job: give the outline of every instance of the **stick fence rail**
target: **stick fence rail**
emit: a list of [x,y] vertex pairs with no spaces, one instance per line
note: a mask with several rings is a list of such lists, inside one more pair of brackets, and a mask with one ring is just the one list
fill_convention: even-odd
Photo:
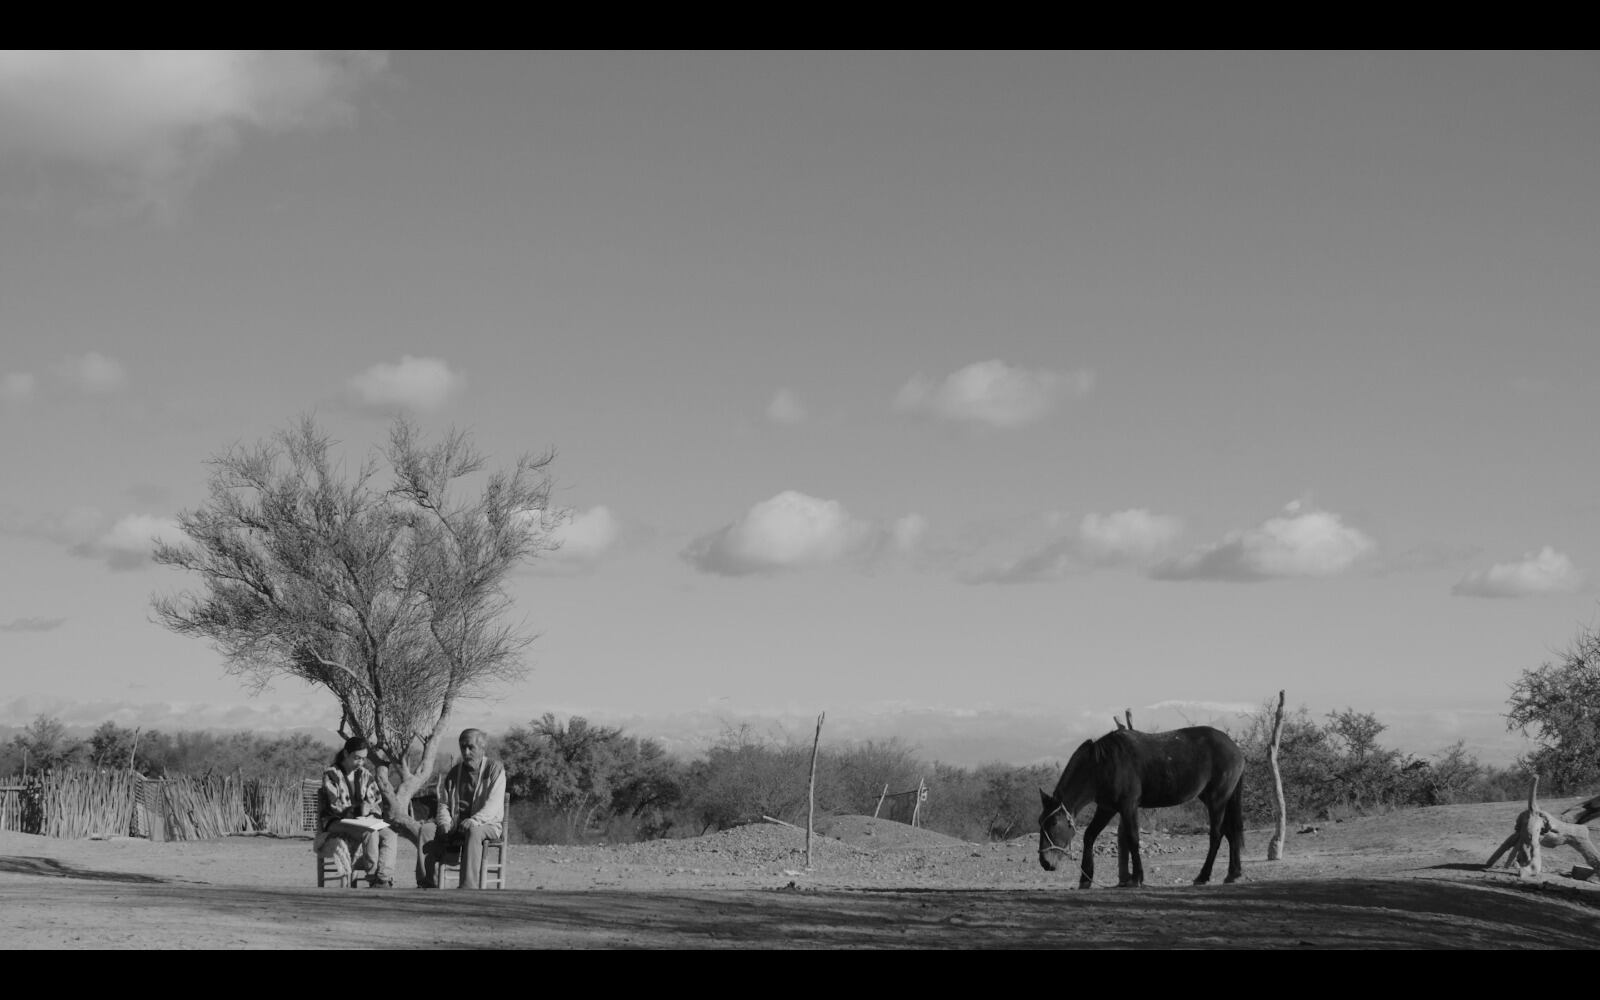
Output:
[[315,830],[317,779],[245,779],[237,775],[147,779],[135,773],[72,771],[0,783],[0,830],[74,839],[131,835],[161,841],[214,839],[236,834],[302,835]]

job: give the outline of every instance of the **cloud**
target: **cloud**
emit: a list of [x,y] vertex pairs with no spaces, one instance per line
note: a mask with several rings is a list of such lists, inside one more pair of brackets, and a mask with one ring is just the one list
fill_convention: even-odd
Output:
[[928,526],[920,515],[907,515],[886,528],[851,515],[839,502],[812,497],[796,491],[787,491],[755,504],[735,522],[695,540],[683,551],[683,556],[700,571],[728,575],[769,573],[867,561],[889,549],[903,551],[917,544]]
[[185,541],[186,537],[173,519],[139,514],[123,516],[107,530],[94,539],[72,546],[73,554],[86,558],[103,559],[111,569],[119,571],[138,569],[148,564],[154,537],[173,544]]
[[916,513],[912,513],[898,519],[892,523],[889,530],[891,538],[896,549],[902,552],[909,552],[918,548],[927,534],[929,523],[925,517]]
[[94,394],[110,392],[122,387],[127,382],[127,375],[122,365],[114,359],[96,352],[90,352],[84,355],[67,357],[57,364],[55,370],[62,378],[82,391]]
[[[68,387],[87,394],[104,394],[116,391],[127,384],[128,378],[125,368],[119,361],[101,353],[92,351],[85,354],[63,357],[48,369],[49,384],[55,387]],[[31,372],[11,372],[0,377],[0,403],[15,405],[26,403],[39,396],[42,387],[40,378]]]
[[610,549],[619,538],[620,524],[608,507],[599,505],[584,511],[575,511],[553,528],[551,538],[561,546],[545,557],[563,562],[580,561],[594,561]]
[[386,68],[383,54],[288,51],[13,51],[0,53],[0,157],[21,157],[52,167],[64,164],[90,171],[93,176],[148,206],[167,206],[215,162],[237,147],[243,129],[281,132],[349,121],[354,91]]
[[1177,699],[1169,699],[1145,706],[1146,710],[1155,711],[1164,710],[1205,712],[1218,715],[1231,714],[1245,716],[1254,713],[1261,706],[1246,702],[1231,702]]
[[9,372],[0,379],[0,402],[11,404],[21,404],[32,398],[36,390],[37,380],[34,374],[27,372]]
[[[998,566],[967,573],[962,578],[968,583],[1020,583],[1059,578],[1073,572],[1082,572],[1093,567],[1141,562],[1150,559],[1171,543],[1184,530],[1181,519],[1169,515],[1155,514],[1144,508],[1132,508],[1103,515],[1091,513],[1083,517],[1072,533],[1056,538]],[[1056,532],[1065,520],[1065,514],[1052,512],[1043,516],[1043,523]]]
[[1061,373],[1040,369],[1034,370],[1012,367],[999,359],[968,365],[937,382],[920,373],[912,377],[897,393],[894,403],[896,409],[954,421],[976,423],[998,428],[1016,428],[1044,419],[1064,397],[1085,395],[1093,389],[1095,379],[1093,371],[1083,370]]
[[452,371],[441,359],[404,355],[397,364],[380,363],[350,378],[347,382],[353,401],[358,407],[386,411],[398,408],[410,408],[420,410],[435,410],[441,407],[465,385],[465,376]]
[[60,627],[67,620],[63,618],[27,617],[14,619],[10,622],[0,626],[0,632],[45,632],[52,631]]
[[1337,514],[1305,507],[1298,501],[1288,504],[1283,514],[1251,529],[1229,533],[1219,542],[1157,565],[1151,575],[1157,579],[1176,580],[1206,579],[1232,581],[1258,581],[1272,578],[1332,576],[1344,572],[1377,548],[1374,541],[1358,530],[1344,525]]
[[70,545],[82,542],[100,532],[108,522],[106,516],[97,507],[80,505],[57,509],[44,514],[28,514],[13,505],[0,506],[0,533],[44,539],[59,544]]
[[1546,545],[1539,551],[1526,553],[1521,561],[1494,565],[1489,569],[1470,572],[1452,587],[1452,595],[1498,598],[1514,598],[1573,592],[1580,588],[1588,575],[1575,567],[1569,557]]
[[1182,533],[1183,525],[1180,519],[1172,516],[1155,514],[1144,508],[1131,508],[1103,516],[1093,513],[1086,515],[1079,527],[1079,539],[1082,550],[1091,557],[1103,562],[1114,562],[1148,557],[1167,545]]
[[796,395],[787,388],[780,388],[766,407],[766,416],[771,422],[788,425],[799,424],[807,419],[808,412]]

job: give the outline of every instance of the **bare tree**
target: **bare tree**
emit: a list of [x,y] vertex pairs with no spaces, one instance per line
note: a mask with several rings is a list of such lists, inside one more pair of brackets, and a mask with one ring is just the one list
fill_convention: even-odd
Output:
[[325,688],[341,708],[340,734],[368,739],[394,822],[414,839],[417,827],[407,811],[411,797],[433,770],[442,735],[457,701],[522,675],[521,653],[535,637],[501,621],[511,604],[503,583],[517,563],[554,547],[551,535],[561,516],[549,509],[551,452],[522,456],[511,470],[491,473],[478,496],[456,500],[451,489],[484,469],[485,461],[463,432],[451,430],[436,444],[426,445],[406,417],[395,419],[384,455],[394,477],[387,489],[374,485],[379,463],[371,457],[351,476],[330,454],[332,442],[311,417],[304,417],[253,448],[235,447],[212,458],[208,501],[177,518],[188,542],[156,545],[154,561],[199,574],[203,592],[153,598],[158,621],[176,633],[207,638],[225,658],[226,670],[257,691],[286,675]]

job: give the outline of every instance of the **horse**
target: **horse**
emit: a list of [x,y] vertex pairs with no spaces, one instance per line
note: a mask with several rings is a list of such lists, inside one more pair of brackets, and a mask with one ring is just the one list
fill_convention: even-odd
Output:
[[1227,884],[1242,878],[1243,826],[1242,797],[1245,762],[1243,753],[1228,735],[1212,727],[1199,726],[1157,733],[1121,729],[1081,744],[1069,759],[1052,795],[1040,789],[1042,811],[1039,820],[1039,862],[1049,872],[1057,869],[1060,857],[1071,858],[1070,846],[1076,830],[1075,814],[1091,801],[1097,808],[1084,833],[1079,889],[1093,886],[1093,848],[1096,838],[1114,816],[1120,817],[1118,836],[1119,888],[1145,884],[1139,846],[1138,809],[1176,806],[1199,798],[1208,811],[1210,844],[1205,862],[1194,884],[1208,884],[1223,835],[1228,838],[1230,853]]

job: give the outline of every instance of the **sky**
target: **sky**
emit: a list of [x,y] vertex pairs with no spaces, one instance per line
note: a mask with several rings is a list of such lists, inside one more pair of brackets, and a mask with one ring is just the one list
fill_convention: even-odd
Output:
[[149,602],[199,584],[148,559],[152,538],[176,540],[175,515],[205,501],[208,457],[314,414],[355,467],[404,411],[431,435],[464,428],[497,468],[551,447],[562,547],[513,576],[514,617],[536,633],[526,677],[458,710],[460,725],[511,726],[552,712],[701,740],[743,721],[805,735],[822,712],[835,739],[900,737],[946,761],[1061,759],[1127,707],[1143,729],[1234,720],[1284,690],[1291,709],[1373,711],[1388,727],[1379,742],[1428,755],[1461,738],[1486,761],[1504,762],[1533,745],[1503,723],[1510,683],[1600,623],[1600,465],[1592,461],[1600,366],[1600,57],[1588,52],[820,52],[218,53],[0,52],[0,667],[0,725],[51,713],[69,722],[280,729],[336,723],[332,698],[292,680],[252,695],[205,642],[164,631]]

